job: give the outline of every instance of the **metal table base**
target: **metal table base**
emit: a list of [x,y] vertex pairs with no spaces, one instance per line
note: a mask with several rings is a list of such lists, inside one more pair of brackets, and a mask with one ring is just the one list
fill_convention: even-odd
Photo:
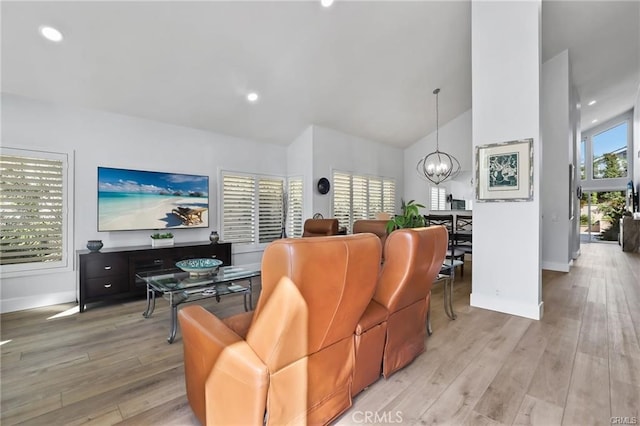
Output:
[[[457,316],[454,311],[453,306],[453,287],[455,280],[455,271],[457,266],[462,266],[463,262],[458,260],[450,262],[444,264],[434,282],[435,285],[440,282],[444,282],[443,294],[444,306],[444,310],[446,314],[450,319],[455,320]],[[432,335],[431,316],[431,297],[430,299],[427,314],[427,329],[428,335]]]

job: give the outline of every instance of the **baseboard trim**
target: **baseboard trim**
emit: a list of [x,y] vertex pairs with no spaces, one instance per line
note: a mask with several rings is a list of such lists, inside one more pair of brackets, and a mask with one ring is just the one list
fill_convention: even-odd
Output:
[[0,300],[0,313],[5,313],[53,305],[63,303],[76,302],[76,295],[75,291],[66,291],[57,293],[41,294],[32,296],[6,299]]
[[554,262],[544,261],[544,259],[541,263],[541,268],[547,270],[557,271],[562,272],[569,272],[570,270],[570,263],[565,264],[558,262]]
[[541,302],[538,304],[527,304],[511,300],[498,299],[477,293],[471,293],[470,306],[500,312],[523,317],[538,320],[542,318],[544,310],[543,306],[545,302]]

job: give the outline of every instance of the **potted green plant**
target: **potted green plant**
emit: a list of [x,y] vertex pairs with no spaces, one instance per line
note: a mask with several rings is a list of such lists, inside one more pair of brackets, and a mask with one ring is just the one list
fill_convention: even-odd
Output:
[[425,206],[414,201],[416,200],[411,200],[407,203],[403,200],[401,200],[401,206],[402,214],[396,215],[388,221],[386,229],[389,234],[396,229],[409,228],[424,227],[426,223],[424,216],[419,213],[419,208],[424,208]]
[[165,233],[155,233],[150,236],[151,238],[152,247],[170,246],[174,246],[174,235],[169,232]]

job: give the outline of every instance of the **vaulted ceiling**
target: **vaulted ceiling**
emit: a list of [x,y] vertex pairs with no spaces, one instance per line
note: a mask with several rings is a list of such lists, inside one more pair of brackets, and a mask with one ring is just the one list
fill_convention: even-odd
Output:
[[[471,22],[469,1],[405,1],[386,2],[337,0],[330,8],[322,8],[319,1],[193,2],[2,2],[2,91],[47,101],[99,109],[268,142],[290,144],[310,123],[325,126],[354,135],[403,148],[436,129],[433,89],[440,87],[440,124],[445,123],[471,107]],[[593,107],[582,106],[583,128],[596,118],[601,121],[631,108],[640,82],[640,1],[544,1],[542,8],[542,61],[568,48],[574,81],[582,101],[597,99]],[[42,25],[52,25],[64,33],[64,42],[55,44],[40,37],[37,29]],[[259,92],[260,99],[251,105],[244,96],[251,91]]]

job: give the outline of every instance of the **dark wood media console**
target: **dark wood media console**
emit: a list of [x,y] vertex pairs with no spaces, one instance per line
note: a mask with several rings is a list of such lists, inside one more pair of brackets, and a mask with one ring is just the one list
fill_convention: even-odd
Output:
[[136,279],[136,273],[174,268],[177,261],[195,258],[215,258],[221,260],[224,266],[231,265],[231,243],[223,243],[213,244],[212,243],[178,243],[173,246],[153,248],[144,246],[105,248],[96,253],[85,250],[77,251],[79,270],[79,308],[82,313],[87,303],[103,301],[127,297],[142,296],[146,295],[146,284],[142,281]]

